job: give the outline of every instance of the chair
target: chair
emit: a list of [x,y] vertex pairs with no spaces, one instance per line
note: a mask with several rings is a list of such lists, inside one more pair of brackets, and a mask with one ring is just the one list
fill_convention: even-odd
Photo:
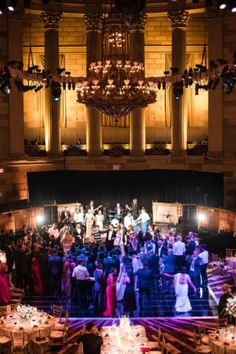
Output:
[[227,248],[226,249],[226,258],[233,257],[235,252],[235,249]]
[[12,342],[10,337],[6,336],[0,336],[0,353],[3,354],[7,354],[11,353]]
[[27,353],[28,349],[28,342],[26,339],[26,334],[24,330],[20,330],[16,331],[12,331],[11,334],[12,339],[13,351],[14,352],[20,351],[24,353]]
[[203,334],[209,338],[208,343],[209,344],[202,344],[204,343],[202,339],[202,333],[205,333],[203,332],[199,333],[196,331],[194,331],[194,339],[195,349],[195,353],[203,353],[207,354],[208,353],[210,354],[212,351],[211,347],[209,343],[210,343],[210,337],[205,334]]
[[46,328],[43,328],[38,331],[38,335],[33,338],[32,337],[31,346],[31,350],[33,354],[40,354],[48,352],[49,346],[49,342],[50,342],[49,338],[51,330],[50,326]]
[[11,305],[3,305],[5,306],[0,306],[0,317],[5,316],[11,313]]
[[54,330],[63,331],[65,326],[66,326],[66,329],[68,329],[69,315],[68,309],[67,311],[66,309],[66,314],[64,323],[55,323],[54,328]]
[[52,307],[52,313],[53,317],[58,318],[58,322],[60,322],[61,316],[63,311],[63,307],[58,305],[53,304]]
[[223,327],[227,327],[228,323],[228,319],[226,318],[217,318],[216,321],[216,327],[219,329]]
[[236,269],[233,269],[233,274],[232,272],[233,278],[234,286],[236,286]]

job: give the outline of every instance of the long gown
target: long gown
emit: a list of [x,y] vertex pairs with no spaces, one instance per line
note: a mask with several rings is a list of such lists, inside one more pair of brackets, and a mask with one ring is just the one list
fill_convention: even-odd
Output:
[[115,279],[113,274],[109,274],[108,278],[107,278],[106,297],[106,309],[104,313],[103,312],[103,316],[108,317],[114,317],[116,313],[116,284]]
[[3,305],[10,303],[11,297],[10,291],[9,289],[8,280],[6,274],[6,268],[2,263],[0,266],[0,304]]
[[40,269],[39,262],[38,258],[35,258],[35,256],[32,260],[32,267],[33,281],[33,285],[34,293],[39,294],[43,293],[43,286],[40,273]]
[[188,296],[188,284],[189,274],[184,274],[178,273],[174,275],[174,286],[176,298],[175,308],[176,312],[180,312],[182,313],[191,311],[192,309]]
[[126,286],[126,283],[124,283],[124,280],[127,275],[127,272],[123,270],[124,267],[121,263],[120,267],[120,271],[117,279],[116,286],[116,300],[118,301],[122,301],[124,299],[124,295]]

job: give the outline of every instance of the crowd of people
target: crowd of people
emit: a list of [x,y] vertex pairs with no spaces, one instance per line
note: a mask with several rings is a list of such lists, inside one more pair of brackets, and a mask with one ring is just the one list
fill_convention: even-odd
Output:
[[[121,304],[123,313],[130,316],[138,309],[141,317],[143,312],[145,298],[150,304],[151,295],[160,293],[169,294],[175,291],[176,299],[175,310],[180,313],[191,311],[191,305],[188,298],[189,286],[198,296],[201,288],[207,289],[208,283],[206,270],[208,262],[208,252],[204,244],[200,244],[197,235],[191,231],[184,237],[169,230],[165,233],[161,233],[157,225],[152,225],[150,216],[143,207],[139,210],[137,200],[134,199],[130,208],[126,207],[126,212],[121,215],[118,214],[120,205],[116,211],[116,223],[106,220],[100,207],[95,211],[91,206],[83,216],[79,215],[82,211],[81,207],[75,214],[72,221],[65,209],[60,217],[60,224],[31,229],[25,228],[21,238],[15,239],[11,238],[5,246],[7,271],[9,282],[20,288],[24,288],[26,294],[66,297],[82,308],[94,309],[95,314],[110,317],[116,316],[117,307]],[[0,285],[0,302],[4,303],[4,299]]]

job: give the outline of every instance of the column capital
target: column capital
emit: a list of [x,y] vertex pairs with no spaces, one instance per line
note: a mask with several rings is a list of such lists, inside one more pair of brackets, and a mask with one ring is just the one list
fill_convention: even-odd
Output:
[[140,12],[138,20],[138,22],[135,26],[131,28],[131,32],[134,28],[134,30],[138,29],[140,30],[144,30],[147,19],[147,16],[145,12]]
[[84,16],[84,22],[86,26],[86,30],[101,30],[102,26],[102,18],[101,14],[90,13],[86,13]]
[[47,29],[57,29],[59,28],[59,24],[62,19],[62,12],[59,10],[50,10],[41,13],[41,21],[44,25],[44,28]]
[[189,18],[189,14],[188,11],[184,10],[169,10],[168,12],[168,16],[170,21],[172,25],[172,28],[185,28],[187,27],[187,23]]

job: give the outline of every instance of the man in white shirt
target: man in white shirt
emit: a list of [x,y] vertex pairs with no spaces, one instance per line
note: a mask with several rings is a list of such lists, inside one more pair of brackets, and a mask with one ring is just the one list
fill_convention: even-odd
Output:
[[201,260],[201,272],[202,284],[202,288],[206,290],[208,287],[208,283],[207,270],[206,272],[209,259],[209,254],[206,248],[206,246],[205,244],[201,244],[200,247],[201,252],[200,252],[199,256]]
[[132,226],[134,225],[134,219],[130,211],[128,211],[126,216],[124,218],[124,225],[126,229],[128,229]]
[[147,230],[148,222],[149,220],[150,222],[150,217],[146,211],[147,210],[143,207],[142,206],[141,212],[137,220],[136,219],[136,223],[140,222],[141,223],[141,227],[143,234],[145,234]]
[[176,272],[178,272],[180,271],[182,266],[183,266],[185,253],[186,251],[186,247],[184,242],[182,242],[182,236],[178,235],[176,236],[176,240],[173,245],[173,255],[175,256],[175,260]]
[[79,261],[78,259],[78,264],[74,269],[72,275],[73,278],[76,278],[76,292],[77,296],[76,296],[79,302],[79,305],[83,307],[87,307],[87,286],[89,278],[89,274],[87,269],[84,265],[83,266],[84,262],[81,258]]
[[77,209],[75,213],[73,218],[75,223],[79,223],[84,224],[84,213],[83,206],[80,206],[79,210]]

